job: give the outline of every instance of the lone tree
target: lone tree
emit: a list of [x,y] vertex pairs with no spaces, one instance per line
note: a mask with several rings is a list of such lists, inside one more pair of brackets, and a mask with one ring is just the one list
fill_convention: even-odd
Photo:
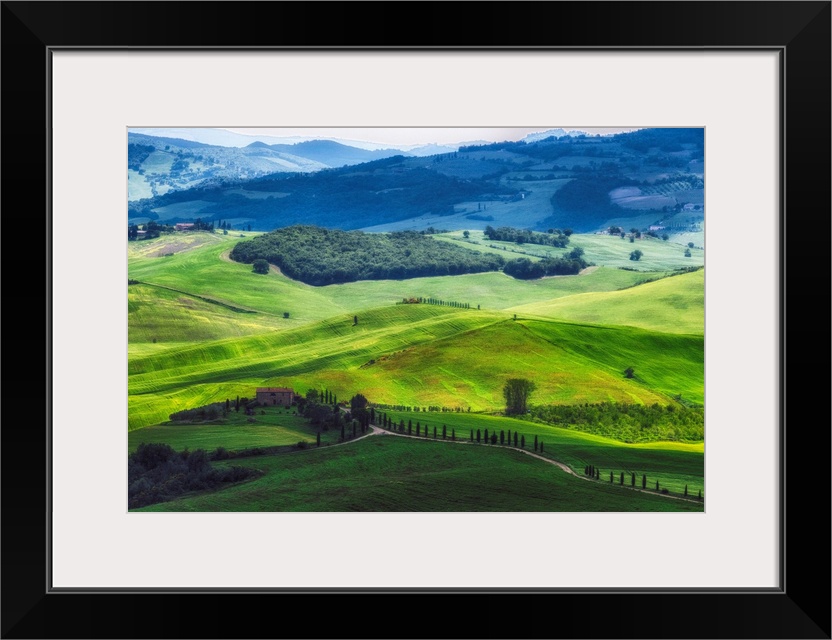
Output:
[[527,411],[527,403],[529,395],[536,389],[536,385],[529,380],[513,378],[506,381],[503,391],[506,404],[506,415],[514,415],[525,414]]
[[631,379],[634,377],[634,370],[632,367],[628,367],[624,372],[625,377]]
[[631,253],[629,259],[632,261],[639,261],[642,256],[643,256],[643,252],[637,249],[632,252]]
[[269,271],[269,263],[265,259],[259,258],[254,260],[252,264],[253,270],[254,273],[263,274],[267,274]]

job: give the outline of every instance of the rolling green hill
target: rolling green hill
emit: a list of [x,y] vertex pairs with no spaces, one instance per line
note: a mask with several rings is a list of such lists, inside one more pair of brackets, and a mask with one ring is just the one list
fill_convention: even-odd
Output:
[[624,471],[629,484],[631,473],[636,473],[640,482],[642,474],[647,474],[648,478],[675,493],[682,493],[686,483],[693,492],[703,488],[704,468],[704,443],[659,442],[639,444],[627,444],[612,439],[516,418],[452,412],[408,412],[379,410],[397,422],[402,419],[415,425],[418,420],[423,428],[427,425],[431,440],[433,427],[437,427],[440,440],[443,425],[447,427],[447,438],[454,429],[457,440],[469,440],[470,432],[480,430],[482,435],[487,428],[489,434],[512,431],[525,436],[527,450],[533,451],[533,442],[536,435],[544,444],[543,456],[565,463],[577,473],[582,474],[585,466],[590,464],[600,469],[603,478],[608,482],[609,472],[613,471],[617,485],[620,472]]
[[512,307],[508,310],[519,314],[545,317],[578,322],[608,325],[624,325],[671,333],[704,334],[704,269],[644,284],[640,286],[613,292],[593,292]]
[[[530,377],[539,385],[541,398],[549,402],[591,402],[612,401],[662,403],[677,393],[694,402],[703,401],[702,337],[654,333],[634,328],[610,328],[535,320],[512,321],[500,313],[421,305],[398,305],[362,312],[355,327],[352,315],[343,315],[295,329],[177,347],[129,359],[130,428],[137,428],[164,420],[170,412],[238,395],[250,395],[256,385],[290,385],[299,390],[326,387],[345,397],[359,391],[376,402],[411,405],[470,406],[473,410],[498,409],[502,404],[502,385],[508,377]],[[622,373],[628,367],[635,367],[636,377],[629,381]]]
[[445,512],[468,511],[702,511],[703,505],[630,490],[606,483],[595,483],[568,475],[554,466],[518,452],[506,449],[424,442],[392,436],[374,436],[351,444],[283,455],[234,460],[234,464],[264,471],[263,477],[211,493],[186,497],[144,508],[138,511],[436,511]]

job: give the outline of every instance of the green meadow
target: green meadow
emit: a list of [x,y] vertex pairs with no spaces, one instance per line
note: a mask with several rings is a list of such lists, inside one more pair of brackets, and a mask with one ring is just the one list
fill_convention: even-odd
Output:
[[673,333],[704,334],[704,269],[644,284],[632,290],[608,292],[593,292],[512,307],[508,310],[519,314],[566,320],[576,322],[639,327],[645,329]]
[[[227,258],[234,243],[255,233],[175,233],[153,240],[128,243],[128,277],[140,283],[128,285],[128,445],[131,452],[143,443],[165,443],[177,450],[223,447],[231,451],[314,443],[317,431],[292,411],[268,409],[250,416],[232,411],[226,418],[203,424],[169,424],[170,413],[238,397],[253,397],[258,386],[289,386],[302,395],[309,389],[328,389],[344,402],[359,392],[375,403],[414,407],[444,406],[461,412],[389,412],[392,417],[456,429],[459,440],[475,429],[519,430],[530,450],[535,434],[545,443],[544,456],[562,462],[580,474],[587,463],[601,468],[603,483],[572,477],[555,466],[506,448],[422,442],[391,436],[372,436],[354,443],[227,461],[264,471],[259,478],[207,494],[189,496],[143,510],[314,511],[611,511],[702,510],[702,505],[634,491],[609,484],[609,472],[647,474],[649,489],[657,480],[674,494],[681,494],[686,484],[694,495],[704,484],[704,443],[658,442],[637,445],[541,423],[496,415],[504,409],[503,386],[509,377],[534,380],[533,405],[614,402],[649,405],[704,402],[704,270],[679,275],[678,268],[702,264],[702,250],[686,260],[682,245],[650,239],[631,242],[603,235],[573,235],[570,247],[581,246],[593,266],[580,275],[521,281],[499,272],[402,280],[363,281],[317,288],[289,279],[274,268],[263,276]],[[479,231],[465,241],[460,231],[436,236],[439,240],[515,258],[563,254],[563,249],[506,243],[498,249],[488,248]],[[424,304],[399,304],[412,296],[471,304],[470,309]],[[340,432],[322,432],[323,445],[338,444]],[[627,258],[634,247],[645,253],[637,264]]]
[[651,488],[658,479],[661,487],[675,494],[682,494],[686,483],[693,494],[704,487],[704,443],[661,442],[642,444],[626,444],[612,439],[516,418],[452,412],[406,412],[381,410],[397,423],[401,420],[412,423],[414,435],[417,421],[423,430],[427,424],[428,439],[432,440],[433,428],[437,426],[437,436],[440,440],[444,425],[449,440],[454,432],[457,440],[470,440],[470,434],[480,430],[482,437],[486,429],[489,433],[512,432],[525,437],[526,449],[532,452],[535,436],[545,444],[542,455],[565,464],[578,474],[583,474],[584,466],[591,465],[599,468],[602,479],[609,484],[609,472],[614,472],[614,483],[618,485],[621,471],[625,472],[625,484],[630,485],[632,472],[637,475],[637,486],[641,487],[641,476],[646,473]]
[[[256,412],[254,416],[247,416],[242,412],[231,411],[227,417],[204,423],[164,423],[128,432],[128,448],[130,452],[135,451],[141,443],[167,443],[177,451],[203,449],[210,451],[220,446],[230,451],[238,451],[255,448],[294,445],[302,441],[314,446],[316,439],[316,431],[303,416],[296,415],[295,408],[289,409],[268,407]],[[335,444],[340,434],[332,431],[321,432],[321,444]]]
[[211,493],[194,495],[136,510],[141,511],[251,511],[258,512],[281,511],[417,511],[421,512],[488,511],[510,512],[539,511],[702,511],[702,503],[679,500],[570,476],[553,465],[506,448],[427,442],[387,435],[370,437],[346,445],[272,456],[265,456],[231,461],[235,465],[253,468],[265,473],[261,477]]

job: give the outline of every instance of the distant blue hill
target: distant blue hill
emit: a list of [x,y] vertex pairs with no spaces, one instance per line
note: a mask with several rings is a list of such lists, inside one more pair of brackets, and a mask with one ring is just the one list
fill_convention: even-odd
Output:
[[254,142],[245,148],[252,149],[261,148],[305,158],[327,165],[334,168],[358,164],[400,155],[408,155],[397,149],[367,150],[342,144],[331,140],[314,140],[293,144],[276,144],[270,145],[260,142]]

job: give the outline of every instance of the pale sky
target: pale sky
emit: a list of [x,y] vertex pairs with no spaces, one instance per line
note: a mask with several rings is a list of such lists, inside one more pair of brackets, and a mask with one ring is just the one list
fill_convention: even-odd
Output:
[[541,127],[486,128],[466,127],[385,127],[369,128],[353,127],[297,128],[252,127],[230,128],[173,127],[169,128],[130,128],[131,132],[157,136],[184,139],[209,144],[233,147],[243,147],[256,141],[272,144],[280,143],[291,144],[314,139],[331,139],[353,146],[368,149],[392,148],[404,151],[431,143],[450,146],[475,142],[497,142],[522,140],[526,135],[558,129],[565,131],[581,131],[590,134],[608,134],[634,130],[638,127],[568,127],[545,126]]
[[449,144],[477,140],[492,142],[513,141],[520,140],[528,134],[558,128],[568,131],[579,130],[595,134],[616,133],[635,130],[635,127],[615,127],[599,128],[577,127],[560,127],[552,125],[532,128],[467,128],[448,127],[442,128],[420,127],[396,128],[360,128],[356,127],[332,128],[229,128],[225,130],[245,135],[252,136],[321,138],[334,138],[393,145],[421,145],[430,143]]

